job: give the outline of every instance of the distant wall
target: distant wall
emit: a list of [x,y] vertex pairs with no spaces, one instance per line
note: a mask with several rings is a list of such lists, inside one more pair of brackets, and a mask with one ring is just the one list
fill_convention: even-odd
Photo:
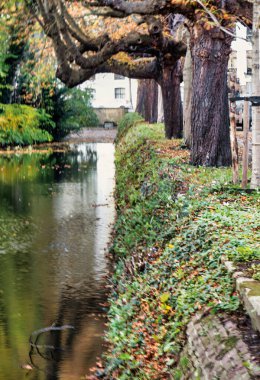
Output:
[[100,127],[101,126],[103,126],[105,122],[113,122],[116,126],[118,123],[122,118],[128,111],[128,109],[123,107],[120,108],[94,108],[94,112],[95,112],[98,118]]

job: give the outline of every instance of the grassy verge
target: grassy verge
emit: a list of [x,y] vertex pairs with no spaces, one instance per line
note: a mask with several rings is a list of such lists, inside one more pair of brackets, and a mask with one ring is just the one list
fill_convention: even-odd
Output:
[[107,338],[110,348],[106,355],[106,366],[103,375],[110,379],[158,379],[177,378],[175,370],[181,350],[185,342],[185,329],[192,315],[199,311],[215,313],[222,311],[235,312],[239,307],[239,300],[235,291],[233,281],[222,262],[224,256],[245,267],[246,271],[253,276],[259,275],[259,264],[260,254],[257,244],[259,236],[259,193],[240,191],[230,185],[231,169],[219,168],[196,168],[188,165],[188,152],[182,149],[179,141],[164,141],[162,124],[150,126],[140,123],[125,132],[117,144],[116,159],[116,192],[117,218],[112,249],[117,261],[113,284]]

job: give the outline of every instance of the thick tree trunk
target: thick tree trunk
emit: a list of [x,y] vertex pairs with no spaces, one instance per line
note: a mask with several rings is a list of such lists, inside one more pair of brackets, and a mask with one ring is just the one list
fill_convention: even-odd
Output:
[[150,123],[156,123],[158,116],[158,85],[156,81],[151,79],[138,80],[137,101],[136,112],[143,116],[146,121]]
[[231,37],[223,33],[217,27],[208,31],[204,29],[199,25],[195,25],[191,32],[191,47],[193,74],[193,86],[191,118],[192,146],[191,144],[191,163],[195,165],[212,166],[227,166],[231,165],[231,152],[230,143],[229,120],[228,94],[227,85],[227,70],[230,51]]
[[163,68],[161,77],[159,81],[161,87],[162,93],[164,114],[165,134],[166,138],[170,139],[173,138],[178,138],[182,137],[183,127],[183,115],[181,98],[180,87],[181,80],[182,74],[181,62],[179,60],[171,66]]
[[[254,0],[253,7],[253,57],[252,96],[260,96],[260,67],[259,69],[260,61],[260,15],[260,0]],[[252,171],[251,188],[255,189],[260,187],[260,106],[254,106],[252,112]]]

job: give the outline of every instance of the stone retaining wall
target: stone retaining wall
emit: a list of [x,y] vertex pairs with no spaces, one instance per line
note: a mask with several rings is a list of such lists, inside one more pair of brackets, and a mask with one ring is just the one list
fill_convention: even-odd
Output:
[[260,379],[260,368],[258,367],[256,358],[250,353],[247,345],[244,341],[241,333],[234,322],[228,318],[224,319],[213,315],[204,316],[197,316],[189,323],[187,331],[187,342],[182,353],[177,371],[173,375],[173,379],[188,380],[239,380]]
[[260,281],[257,281],[250,278],[245,277],[243,272],[237,271],[235,266],[233,262],[229,261],[223,256],[223,261],[227,269],[232,275],[235,280],[237,290],[240,296],[240,298],[244,306],[246,313],[250,316],[252,323],[253,328],[260,333]]

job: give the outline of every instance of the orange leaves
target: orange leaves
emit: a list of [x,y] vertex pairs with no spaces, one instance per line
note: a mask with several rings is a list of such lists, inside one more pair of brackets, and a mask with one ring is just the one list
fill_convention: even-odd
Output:
[[[144,300],[143,300],[141,304],[142,309],[145,314],[148,314],[150,311],[150,307],[148,302]],[[144,314],[142,316],[143,319],[145,319]]]
[[106,31],[110,37],[110,38],[114,40],[118,40],[122,38],[128,34],[132,32],[146,34],[148,33],[148,29],[146,24],[137,25],[132,16],[131,16],[121,20],[116,20],[109,18],[105,18],[104,21],[104,25],[106,29]]
[[100,15],[94,13],[94,11],[92,15],[81,2],[73,1],[67,8],[70,14],[78,24],[82,30],[86,35],[91,35],[95,38],[104,34],[104,32],[107,33],[112,40],[118,40],[125,36],[129,33],[135,31],[133,32],[147,33],[147,25],[145,24],[138,25],[135,20],[134,16],[125,17],[127,18],[117,19],[107,16],[105,11],[101,9],[99,13]]

